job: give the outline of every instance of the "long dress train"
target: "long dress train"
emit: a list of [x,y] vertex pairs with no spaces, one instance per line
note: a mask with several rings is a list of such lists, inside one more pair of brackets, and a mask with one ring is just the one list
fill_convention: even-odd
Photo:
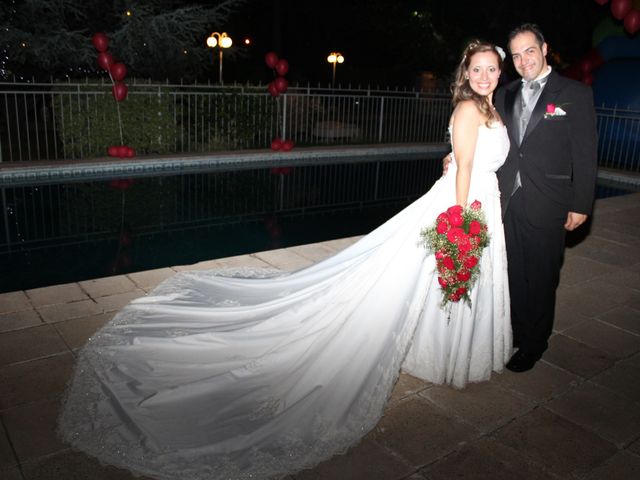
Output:
[[161,479],[204,480],[271,478],[302,470],[345,450],[376,425],[401,368],[427,380],[462,387],[469,381],[485,380],[508,361],[511,345],[505,252],[495,171],[505,159],[509,143],[504,127],[480,127],[469,198],[482,201],[492,241],[482,257],[480,278],[472,291],[472,307],[456,303],[449,319],[439,307],[441,298],[433,258],[419,244],[419,231],[455,201],[455,164],[429,192],[361,240],[331,258],[293,273],[267,275],[261,278],[223,277],[217,272],[183,272],[166,281],[146,297],[133,301],[91,338],[81,352],[59,423],[59,432],[67,442],[107,463]]

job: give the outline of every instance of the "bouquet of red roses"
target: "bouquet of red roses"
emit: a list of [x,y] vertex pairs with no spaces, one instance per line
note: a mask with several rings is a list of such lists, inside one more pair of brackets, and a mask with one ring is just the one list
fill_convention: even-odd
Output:
[[467,209],[456,204],[440,214],[432,226],[423,229],[420,235],[427,250],[435,254],[438,273],[438,280],[442,290],[443,296],[441,304],[443,308],[450,302],[457,302],[463,298],[470,306],[469,291],[475,282],[479,273],[479,263],[483,250],[489,243],[489,236],[487,232],[486,218],[481,208],[481,203],[476,200]]

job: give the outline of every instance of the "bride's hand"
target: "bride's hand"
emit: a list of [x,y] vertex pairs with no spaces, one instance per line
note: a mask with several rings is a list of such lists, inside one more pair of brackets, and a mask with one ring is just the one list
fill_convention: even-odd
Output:
[[442,174],[443,176],[446,175],[450,164],[452,160],[451,158],[451,154],[447,154],[443,159],[442,162],[442,166],[443,170]]

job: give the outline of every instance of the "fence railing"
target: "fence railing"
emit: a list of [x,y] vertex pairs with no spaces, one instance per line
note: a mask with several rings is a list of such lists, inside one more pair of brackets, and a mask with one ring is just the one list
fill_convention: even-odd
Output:
[[[443,92],[347,88],[335,89],[309,85],[290,87],[286,94],[274,99],[267,93],[265,85],[238,85],[220,86],[207,84],[179,85],[132,82],[128,99],[118,104],[111,97],[110,84],[103,81],[87,83],[33,83],[0,82],[0,161],[63,160],[105,156],[108,145],[125,143],[136,148],[139,154],[193,153],[252,148],[268,148],[275,137],[290,139],[298,145],[323,145],[428,142],[442,142],[451,111],[450,96]],[[640,173],[640,111],[602,106],[597,108],[600,166]]]
[[191,153],[233,149],[268,148],[275,137],[290,139],[298,145],[428,142],[443,141],[451,109],[450,98],[444,94],[386,90],[329,89],[318,87],[291,87],[287,93],[275,98],[271,97],[263,86],[158,85],[139,83],[130,86],[128,99],[119,103],[113,101],[109,84],[102,83],[0,83],[0,144],[2,148],[2,161],[61,160],[105,156],[108,145],[125,143],[136,148],[139,154],[168,153]]

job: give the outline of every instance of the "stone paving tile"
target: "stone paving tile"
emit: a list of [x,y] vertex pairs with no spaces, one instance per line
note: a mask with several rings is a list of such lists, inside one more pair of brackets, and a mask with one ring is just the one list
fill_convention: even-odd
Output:
[[0,366],[32,359],[48,356],[67,351],[67,347],[55,329],[50,325],[44,325],[33,327],[0,334]]
[[0,479],[5,480],[25,480],[21,473],[19,467],[16,466],[12,467],[4,467],[0,466]]
[[170,268],[162,268],[158,269],[127,274],[128,276],[138,287],[146,291],[153,289],[165,280],[175,275],[177,272]]
[[474,442],[464,445],[458,450],[446,457],[424,468],[421,472],[428,480],[472,479],[477,480],[558,480],[556,476],[544,471],[543,466],[517,454],[517,452],[491,438],[484,437]]
[[[572,311],[587,317],[596,316],[606,312],[619,305],[620,303],[609,297],[602,292],[588,290],[589,281],[587,283],[558,289],[557,294],[557,304]],[[610,285],[609,289],[616,289]]]
[[99,297],[107,296],[129,292],[132,290],[137,289],[135,283],[125,275],[118,275],[116,276],[106,277],[97,279],[79,282],[81,288],[85,290],[91,297],[95,299]]
[[637,402],[640,402],[640,382],[637,381],[640,379],[640,353],[631,358],[618,362],[612,367],[592,378],[592,381]]
[[126,470],[117,468],[110,466],[103,466],[96,460],[79,452],[68,450],[66,451],[32,461],[23,465],[24,476],[25,480],[146,480],[151,480],[150,477],[136,476],[132,473]]
[[296,254],[284,249],[266,251],[253,254],[256,257],[274,267],[286,271],[291,271],[298,270],[313,264],[314,262],[307,258]]
[[292,247],[287,250],[310,260],[314,262],[314,263],[325,259],[335,255],[335,251],[321,243],[317,243],[315,244],[311,244]]
[[18,462],[14,454],[13,450],[9,441],[7,433],[3,425],[3,417],[0,412],[0,473],[2,468],[7,468],[12,466],[17,465]]
[[47,305],[58,304],[78,301],[88,299],[87,295],[77,283],[71,283],[67,284],[38,288],[25,291],[28,297],[29,297],[32,304],[36,307]]
[[635,294],[637,295],[632,296],[629,300],[625,302],[625,305],[636,310],[640,311],[640,294]]
[[55,328],[59,331],[61,336],[71,349],[76,349],[82,347],[90,337],[114,316],[113,312],[99,315],[71,320],[55,324]]
[[32,402],[55,398],[61,395],[64,391],[73,371],[74,365],[74,356],[70,353],[64,353],[58,355],[22,363],[0,367],[0,410]]
[[629,269],[621,269],[617,268],[611,272],[600,277],[601,281],[609,283],[615,286],[634,288],[636,290],[640,289],[640,272]]
[[638,439],[630,445],[627,448],[628,451],[634,453],[638,455],[640,455],[640,439]]
[[553,330],[555,332],[562,332],[571,327],[588,321],[591,317],[585,315],[575,311],[574,309],[561,303],[556,303]]
[[136,288],[137,289],[124,293],[117,294],[96,298],[95,300],[101,310],[105,312],[115,312],[120,310],[133,300],[146,295],[144,290]]
[[549,348],[543,355],[544,360],[554,365],[569,371],[582,377],[589,378],[611,367],[615,362],[615,358],[600,350],[589,346],[568,337],[562,334],[552,336],[549,342]]
[[561,271],[560,282],[561,285],[569,286],[576,285],[617,270],[614,266],[577,255],[566,255],[564,263]]
[[598,435],[621,448],[640,436],[640,411],[636,403],[607,389],[590,382],[586,382],[564,395],[551,401],[545,405],[546,408],[574,423],[598,434]]
[[519,456],[530,459],[535,462],[546,466],[549,472],[564,478],[577,477],[584,475],[601,464],[616,453],[617,449],[612,445],[593,433],[541,407],[529,414],[519,418],[490,435],[499,442],[516,450]]
[[30,310],[25,310],[8,313],[0,314],[0,333],[3,332],[26,328],[43,324],[43,321],[37,311],[32,309]]
[[605,463],[598,467],[585,477],[585,480],[628,480],[640,478],[640,457],[628,453],[623,451],[618,453]]
[[63,321],[74,318],[79,318],[103,313],[102,309],[94,300],[86,299],[85,300],[77,301],[61,304],[49,305],[41,307],[37,309],[45,322],[52,323]]
[[507,370],[501,375],[495,376],[495,382],[503,387],[518,393],[538,403],[546,401],[567,391],[576,385],[581,381],[580,377],[542,360],[538,362],[533,369],[526,372],[516,373]]
[[456,449],[460,443],[478,437],[479,431],[471,425],[463,423],[449,416],[442,410],[426,400],[418,397],[412,397],[387,411],[373,431],[369,433],[367,437],[382,446],[393,451],[416,468],[421,467],[434,461]]
[[336,252],[343,250],[357,241],[363,237],[361,236],[357,236],[353,237],[343,238],[324,242],[323,243],[324,246]]
[[617,307],[597,317],[602,321],[608,324],[614,325],[620,328],[636,334],[640,335],[640,310],[639,310],[623,305],[624,306]]
[[445,386],[438,385],[423,391],[419,395],[427,399],[438,406],[450,416],[456,418],[473,425],[482,432],[489,432],[530,410],[534,406],[533,402],[521,396],[514,395],[511,391],[502,388],[495,382],[484,382],[475,384],[469,384],[464,390],[458,390]]
[[395,385],[387,404],[387,408],[390,408],[401,400],[409,396],[417,393],[432,386],[430,382],[425,381],[407,374],[401,373]]
[[368,440],[364,440],[351,448],[343,455],[336,456],[312,469],[303,471],[294,475],[295,480],[360,480],[364,479],[371,480],[387,480],[400,479],[410,474],[413,469],[409,466],[378,445]]
[[28,298],[24,292],[20,291],[15,292],[1,293],[0,296],[0,313],[17,312],[23,310],[32,309],[32,306]]
[[564,335],[587,345],[605,352],[608,356],[619,359],[628,357],[633,354],[640,351],[640,335],[633,334],[622,330],[618,328],[597,320],[593,320],[570,328],[565,331]]
[[50,401],[29,404],[3,411],[3,417],[6,429],[19,461],[23,462],[28,460],[55,453],[66,448],[55,434],[60,405],[60,399]]
[[622,248],[619,242],[600,236],[596,233],[589,236],[586,241],[582,242],[573,248],[573,252],[578,255],[611,265],[622,266],[640,261],[640,253],[637,248]]

